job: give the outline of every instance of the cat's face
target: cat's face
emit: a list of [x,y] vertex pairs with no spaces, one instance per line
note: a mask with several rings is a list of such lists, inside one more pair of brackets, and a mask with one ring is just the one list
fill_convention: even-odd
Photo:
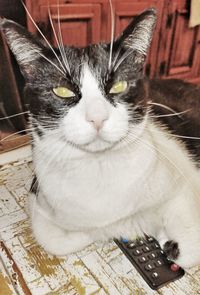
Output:
[[59,139],[83,151],[92,152],[101,152],[117,145],[124,140],[131,130],[136,134],[141,132],[146,112],[145,92],[143,82],[143,68],[145,59],[150,42],[155,21],[155,11],[151,9],[145,12],[132,22],[118,39],[114,42],[112,53],[108,44],[91,45],[85,48],[76,48],[66,47],[64,53],[56,48],[54,52],[49,48],[41,44],[20,26],[8,20],[3,20],[1,24],[9,45],[15,56],[26,81],[25,95],[30,101],[31,118],[34,129],[33,135],[39,141],[49,136],[57,135]]

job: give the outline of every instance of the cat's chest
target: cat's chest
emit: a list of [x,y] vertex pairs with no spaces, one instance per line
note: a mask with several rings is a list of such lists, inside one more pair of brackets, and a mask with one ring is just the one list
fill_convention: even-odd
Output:
[[[62,219],[67,225],[72,225],[80,221],[82,226],[91,226],[91,220],[95,226],[101,226],[119,219],[131,214],[136,211],[146,190],[146,179],[151,177],[151,173],[155,160],[155,152],[148,152],[148,157],[145,156],[143,150],[143,155],[139,152],[134,151],[126,153],[112,155],[105,157],[95,157],[88,159],[82,159],[75,161],[66,161],[64,169],[58,169],[53,165],[45,167],[45,162],[41,171],[46,174],[41,183],[42,189],[49,204],[56,209],[57,217]],[[42,163],[40,160],[37,170],[39,174]]]

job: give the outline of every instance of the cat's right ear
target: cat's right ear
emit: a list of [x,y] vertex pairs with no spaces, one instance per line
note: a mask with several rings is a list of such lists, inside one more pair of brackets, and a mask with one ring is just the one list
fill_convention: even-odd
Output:
[[144,64],[145,58],[146,58],[151,41],[156,21],[156,9],[150,8],[139,15],[133,19],[131,23],[127,26],[120,36],[115,40],[114,45],[114,51],[118,54],[116,54],[119,60],[118,65],[125,61],[126,61],[127,65],[132,65],[132,63]]
[[25,78],[31,78],[31,76],[33,76],[36,71],[36,67],[37,61],[41,56],[41,54],[43,50],[42,45],[37,41],[35,37],[30,34],[25,28],[18,24],[13,21],[5,19],[0,18],[0,28],[2,31],[4,35],[8,45],[15,57]]

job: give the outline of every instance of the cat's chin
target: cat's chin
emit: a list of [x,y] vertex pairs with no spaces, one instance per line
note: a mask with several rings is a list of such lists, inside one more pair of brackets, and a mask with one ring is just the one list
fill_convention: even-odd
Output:
[[74,142],[67,141],[67,143],[74,147],[75,148],[88,153],[99,153],[104,152],[108,150],[110,150],[118,144],[121,140],[119,140],[115,142],[110,142],[103,140],[99,138],[97,138],[87,143],[83,144],[78,144]]
[[137,125],[132,128],[129,128],[125,134],[119,138],[114,140],[109,140],[101,136],[97,136],[84,143],[80,143],[73,141],[68,140],[65,136],[65,142],[72,147],[78,150],[83,151],[89,153],[102,153],[113,149],[116,150],[133,143],[137,141],[141,136],[144,130],[145,123],[145,119],[142,123]]
[[65,137],[65,142],[72,147],[81,151],[83,151],[89,153],[101,153],[110,150],[114,148],[120,147],[125,138],[127,137],[128,133],[128,131],[125,135],[117,140],[110,141],[98,136],[91,140],[83,144],[78,143],[73,141],[71,141],[66,138]]

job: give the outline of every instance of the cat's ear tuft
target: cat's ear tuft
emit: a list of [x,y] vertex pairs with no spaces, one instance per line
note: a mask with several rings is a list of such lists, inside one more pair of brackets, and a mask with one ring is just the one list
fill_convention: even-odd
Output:
[[40,53],[41,55],[42,49],[41,44],[35,39],[36,38],[30,34],[25,28],[18,24],[13,21],[4,18],[0,18],[0,28],[2,31],[4,35],[8,45],[10,49],[14,55],[24,75],[29,74],[33,71],[35,61],[40,58]]
[[135,18],[133,20],[128,26],[122,33],[120,37],[116,40],[114,45],[116,49],[122,48],[126,51],[132,52],[137,54],[137,56],[141,56],[141,60],[144,60],[144,57],[146,57],[151,41],[157,17],[156,16],[156,11],[154,8],[150,8]]

